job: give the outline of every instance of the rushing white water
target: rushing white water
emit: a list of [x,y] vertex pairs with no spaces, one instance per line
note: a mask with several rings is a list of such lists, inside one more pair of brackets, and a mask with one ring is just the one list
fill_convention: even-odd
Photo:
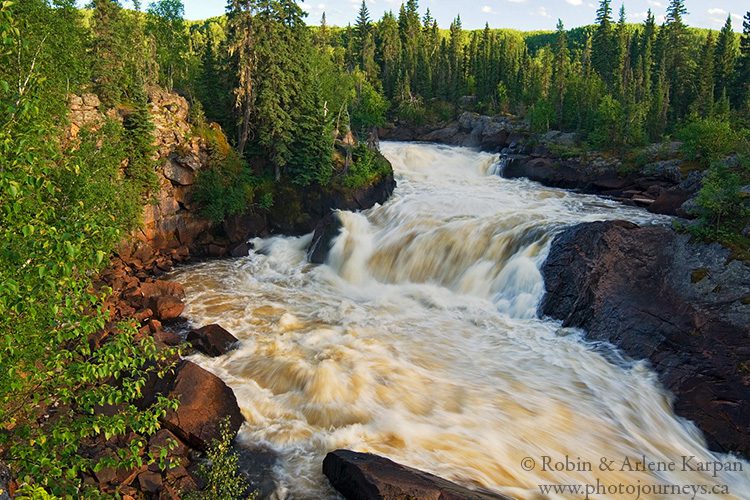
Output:
[[[470,486],[482,486],[519,498],[576,498],[569,494],[540,494],[539,484],[597,483],[608,485],[726,485],[731,495],[715,496],[700,491],[694,498],[750,498],[749,464],[742,462],[745,472],[706,472],[683,470],[682,456],[696,456],[696,462],[727,460],[708,451],[697,429],[673,415],[667,394],[644,363],[626,363],[610,348],[585,343],[577,333],[560,329],[559,323],[536,318],[536,309],[544,288],[539,269],[555,231],[576,222],[619,218],[641,223],[664,223],[668,220],[599,198],[550,189],[522,180],[507,180],[491,175],[498,157],[459,148],[386,142],[381,149],[394,165],[399,187],[387,203],[363,213],[341,213],[345,228],[331,251],[328,266],[307,265],[304,251],[311,237],[256,240],[256,253],[241,259],[210,262],[183,269],[174,277],[187,287],[187,316],[197,325],[220,323],[241,339],[240,349],[216,360],[197,355],[193,359],[225,380],[234,389],[247,421],[239,436],[244,445],[269,448],[278,454],[277,497],[324,498],[335,496],[321,473],[322,458],[336,447],[373,452]],[[643,455],[656,462],[676,462],[676,471],[599,471],[600,459],[641,461]],[[541,470],[545,455],[561,461],[566,456],[593,464],[592,472]],[[536,460],[534,471],[523,470],[525,456]],[[597,498],[633,498],[637,495],[607,493]],[[641,494],[641,498],[677,498],[673,495]]]

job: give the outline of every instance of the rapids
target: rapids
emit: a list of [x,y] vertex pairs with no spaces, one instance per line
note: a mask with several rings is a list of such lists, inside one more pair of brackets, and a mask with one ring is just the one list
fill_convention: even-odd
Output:
[[[701,462],[731,459],[708,451],[699,430],[670,411],[670,396],[645,364],[628,361],[607,345],[586,343],[577,331],[563,330],[558,322],[537,318],[536,309],[545,288],[539,270],[555,232],[573,223],[618,218],[642,224],[669,224],[669,219],[596,197],[547,188],[525,180],[505,180],[495,175],[499,157],[462,148],[385,142],[381,150],[393,164],[399,185],[389,202],[362,213],[341,213],[345,227],[332,249],[327,266],[308,265],[304,250],[312,237],[279,237],[254,241],[255,251],[245,258],[209,262],[180,269],[173,277],[187,287],[186,315],[196,326],[218,322],[241,339],[241,348],[216,360],[197,355],[190,358],[221,377],[233,388],[247,421],[238,440],[246,447],[273,451],[278,457],[272,472],[278,498],[336,498],[320,470],[326,452],[338,448],[372,452],[469,486],[482,486],[518,498],[574,498],[569,495],[541,495],[538,484],[601,483],[609,485],[727,485],[730,495],[697,494],[694,498],[750,498],[749,464],[742,462],[745,472],[706,472],[682,470],[682,456],[694,456]],[[655,462],[677,462],[676,471],[599,471],[600,459],[639,461],[644,455]],[[544,455],[560,461],[566,456],[593,464],[593,472],[541,470]],[[535,470],[525,471],[521,464],[526,456],[536,460]],[[598,498],[637,498],[633,495],[608,495]],[[675,498],[667,496],[641,494],[641,498]]]

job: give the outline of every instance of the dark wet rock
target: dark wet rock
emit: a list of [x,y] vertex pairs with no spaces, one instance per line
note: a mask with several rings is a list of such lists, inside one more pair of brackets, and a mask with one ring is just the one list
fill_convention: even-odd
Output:
[[386,458],[371,454],[339,449],[327,454],[323,463],[323,472],[333,487],[348,500],[403,500],[407,499],[442,500],[488,500],[507,499],[507,497],[484,490],[472,490],[434,475],[396,463]]
[[192,362],[184,360],[162,378],[151,377],[143,390],[144,397],[138,403],[141,408],[149,407],[156,399],[157,395],[178,399],[180,403],[176,411],[170,410],[162,419],[163,425],[183,442],[196,449],[205,451],[212,441],[220,437],[220,425],[225,418],[229,418],[231,432],[235,435],[244,420],[233,392],[221,379]]
[[618,177],[615,166],[606,166],[588,165],[584,168],[571,162],[563,162],[547,157],[527,157],[519,156],[509,161],[502,175],[507,178],[526,178],[540,183],[546,186],[571,189],[588,189],[601,190],[622,189],[628,185]]
[[[355,189],[348,189],[334,188],[326,190],[312,189],[301,192],[297,189],[283,189],[277,194],[285,203],[277,203],[269,214],[269,226],[272,231],[288,235],[301,235],[313,232],[319,223],[334,210],[356,211],[369,209],[377,204],[381,204],[388,200],[397,185],[393,176],[390,172],[371,184]],[[377,161],[387,161],[381,154]]]
[[612,342],[632,358],[649,360],[663,384],[675,394],[674,410],[677,414],[693,421],[703,432],[711,449],[722,452],[734,452],[750,457],[750,305],[746,299],[750,294],[750,265],[730,259],[730,251],[720,245],[697,242],[667,227],[655,226],[641,227],[622,221],[611,221],[580,224],[566,230],[556,237],[542,270],[547,292],[540,306],[540,313],[563,321],[564,326],[583,328],[588,339]]
[[239,341],[236,337],[219,325],[215,324],[210,324],[196,330],[192,330],[187,337],[187,341],[191,343],[197,350],[209,356],[214,357],[223,355],[236,348]]
[[336,213],[332,212],[321,221],[316,228],[311,242],[307,252],[308,261],[315,264],[324,264],[326,261],[334,240],[339,235],[342,228],[342,224],[340,219]]
[[11,479],[11,475],[10,470],[4,463],[0,462],[0,500],[11,500],[10,493],[9,494]]
[[152,493],[157,493],[163,486],[161,474],[157,472],[145,471],[138,475],[138,479],[140,490],[145,492]]
[[280,489],[280,483],[276,477],[276,469],[279,464],[278,456],[273,450],[262,448],[247,448],[239,444],[235,444],[235,450],[238,456],[238,468],[240,473],[246,477],[250,487],[249,493],[255,492],[256,498],[267,499],[283,497],[283,495],[274,494]]
[[682,206],[695,194],[691,192],[677,188],[669,190],[662,190],[658,196],[648,208],[650,212],[659,214],[689,216],[690,215],[682,210]]

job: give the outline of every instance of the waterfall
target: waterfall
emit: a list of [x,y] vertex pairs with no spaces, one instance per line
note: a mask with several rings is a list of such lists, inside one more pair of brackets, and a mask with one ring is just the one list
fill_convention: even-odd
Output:
[[390,201],[361,213],[340,213],[343,229],[333,243],[326,265],[308,265],[304,251],[311,238],[276,237],[254,242],[259,251],[245,258],[204,263],[185,268],[175,276],[187,288],[186,315],[197,325],[219,322],[242,341],[239,349],[223,357],[210,359],[195,354],[192,359],[221,377],[233,388],[247,421],[238,438],[246,448],[272,450],[278,461],[264,473],[278,484],[278,498],[337,498],[321,473],[321,461],[327,451],[342,448],[373,452],[470,486],[483,486],[520,499],[541,499],[538,484],[604,483],[609,484],[727,485],[731,493],[720,498],[750,498],[749,473],[717,473],[684,470],[592,473],[578,470],[525,470],[520,463],[526,457],[572,457],[598,464],[602,458],[677,461],[688,455],[705,462],[724,458],[709,451],[696,427],[672,414],[669,395],[646,364],[625,362],[606,346],[586,344],[577,333],[535,314],[545,287],[539,270],[556,233],[568,225],[593,220],[624,219],[643,224],[669,223],[669,219],[604,199],[544,187],[526,180],[507,180],[495,175],[503,160],[497,156],[461,148],[420,144],[382,143],[382,152],[393,164],[399,185]]

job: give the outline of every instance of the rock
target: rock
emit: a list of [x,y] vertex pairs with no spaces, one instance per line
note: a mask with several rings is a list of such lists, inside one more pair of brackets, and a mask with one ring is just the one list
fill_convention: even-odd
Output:
[[482,490],[472,490],[431,474],[398,464],[386,458],[366,453],[359,453],[347,450],[337,450],[327,454],[323,463],[323,472],[333,487],[348,500],[404,500],[408,499],[433,500],[472,500],[507,499],[508,497]]
[[11,500],[10,491],[11,475],[10,470],[4,463],[0,462],[0,500]]
[[641,170],[644,175],[652,176],[663,179],[675,184],[679,184],[684,179],[680,169],[682,162],[681,160],[674,159],[660,161],[646,165]]
[[672,190],[663,190],[648,208],[648,211],[653,213],[677,216],[686,216],[687,214],[680,209],[688,200],[692,196],[691,192],[676,188]]
[[180,345],[182,341],[180,337],[175,333],[167,330],[157,329],[156,331],[152,331],[155,341],[159,342],[165,345],[173,347]]
[[146,471],[138,475],[139,484],[141,491],[152,493],[157,493],[162,487],[162,479],[161,474],[156,472]]
[[184,166],[173,159],[169,159],[164,165],[164,176],[173,182],[182,186],[193,185],[195,178],[193,170]]
[[162,420],[164,427],[189,446],[205,451],[212,441],[220,437],[220,425],[225,418],[229,418],[231,432],[235,435],[244,420],[233,392],[221,379],[192,362],[183,359],[172,371],[161,378],[151,377],[143,390],[144,397],[138,403],[139,408],[146,408],[156,400],[157,394],[178,399],[180,403],[176,411],[169,410]]
[[[662,383],[675,395],[674,412],[693,421],[703,432],[711,449],[721,452],[735,452],[750,457],[750,376],[743,367],[750,366],[750,304],[745,300],[750,294],[750,265],[736,260],[729,260],[730,251],[720,245],[697,242],[665,226],[640,227],[622,220],[581,224],[568,229],[556,237],[542,271],[547,291],[540,306],[540,313],[563,321],[564,326],[584,329],[589,339],[611,342],[633,358],[650,360]],[[696,270],[700,270],[700,279],[696,279]]]
[[507,178],[527,178],[547,186],[566,188],[575,188],[579,187],[586,182],[582,173],[574,169],[560,164],[549,158],[521,158],[517,157],[511,159],[503,170],[502,175]]
[[83,106],[91,108],[99,108],[100,104],[101,104],[99,99],[97,95],[91,93],[87,93],[82,95],[82,100]]
[[171,297],[159,297],[153,303],[155,311],[155,317],[162,321],[172,320],[178,318],[184,310],[185,306],[181,299],[169,296]]
[[232,257],[237,258],[242,257],[246,257],[250,254],[251,247],[249,243],[241,243],[236,245],[230,249],[229,254]]
[[459,130],[458,126],[454,125],[433,131],[424,136],[422,140],[429,142],[434,142],[444,144],[459,144],[463,142],[466,137],[465,133]]
[[267,222],[263,215],[255,213],[250,213],[228,217],[223,224],[223,228],[226,235],[233,244],[246,243],[252,236],[259,235],[267,230]]
[[334,240],[340,233],[343,226],[340,219],[336,213],[332,212],[321,221],[316,228],[314,233],[313,238],[307,251],[308,261],[315,264],[324,264],[326,261]]
[[219,325],[215,324],[211,324],[190,332],[187,337],[187,341],[191,343],[196,349],[209,356],[214,357],[223,355],[237,347],[238,339]]
[[166,448],[171,456],[186,457],[188,454],[188,448],[170,431],[166,429],[160,429],[155,435],[150,438],[149,443],[149,451],[158,457],[161,450]]

